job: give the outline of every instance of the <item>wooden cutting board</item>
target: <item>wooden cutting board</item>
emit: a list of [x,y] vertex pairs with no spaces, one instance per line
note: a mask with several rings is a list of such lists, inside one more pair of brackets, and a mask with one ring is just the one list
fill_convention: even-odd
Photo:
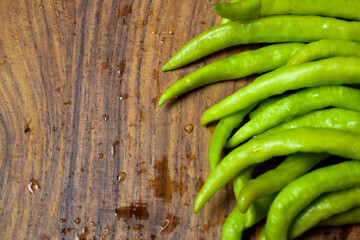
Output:
[[[185,43],[198,34],[221,22],[210,5],[216,1],[137,0],[103,1],[99,0],[87,1],[1,0],[0,8],[0,235],[2,239],[220,239],[222,225],[235,204],[231,183],[218,192],[200,213],[193,215],[192,206],[196,195],[209,172],[207,149],[214,127],[204,128],[200,125],[200,118],[204,110],[250,82],[252,78],[213,85],[190,93],[160,108],[155,105],[161,93],[178,79],[206,64],[244,50],[255,49],[256,45],[235,48],[213,55],[182,69],[166,73],[160,71],[161,66]],[[340,228],[325,228],[313,230],[301,239],[360,239],[360,226],[348,226]],[[245,232],[244,239],[252,239],[260,229],[259,225]],[[190,124],[194,129],[190,132],[184,131]]]

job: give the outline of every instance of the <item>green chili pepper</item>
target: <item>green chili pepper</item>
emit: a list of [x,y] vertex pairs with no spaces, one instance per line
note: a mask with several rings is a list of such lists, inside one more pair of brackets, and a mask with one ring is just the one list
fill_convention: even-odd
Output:
[[235,149],[224,158],[215,169],[211,171],[209,176],[198,195],[194,205],[194,213],[198,212],[212,195],[230,180],[236,176],[240,172],[251,165],[263,162],[273,157],[287,155],[298,152],[323,152],[348,158],[360,159],[360,134],[336,130],[308,128],[298,128],[284,131],[259,139],[255,138]]
[[210,142],[208,152],[210,167],[212,171],[220,161],[221,154],[224,146],[227,140],[235,128],[239,127],[245,117],[248,113],[253,107],[253,106],[245,109],[228,116],[220,120],[216,127]]
[[338,226],[350,224],[355,224],[360,223],[360,207],[357,207],[343,213],[332,216],[329,218],[325,220],[324,220],[317,224],[319,226]]
[[[242,1],[235,3],[226,3],[224,2],[213,4],[213,7],[219,16],[232,20],[246,19],[251,18],[255,18],[261,16],[262,5],[261,1],[265,1],[263,0],[242,0]],[[269,15],[274,15],[272,14],[266,14]]]
[[278,193],[276,192],[274,193],[269,195],[256,201],[251,205],[249,207],[245,214],[246,216],[246,220],[245,229],[249,228],[257,223],[267,216],[268,211],[273,201]]
[[222,240],[237,240],[241,239],[242,231],[251,227],[266,217],[271,204],[276,196],[276,193],[273,194],[258,200],[253,204],[249,208],[248,210],[244,215],[236,206],[226,220],[223,226],[222,235]]
[[222,240],[241,240],[242,236],[242,233],[245,229],[246,215],[239,211],[240,210],[236,207],[235,207],[225,221],[222,230]]
[[[224,224],[222,232],[222,239],[241,239],[242,231],[252,226],[261,220],[266,216],[271,204],[277,193],[273,194],[257,200],[251,205],[249,207],[246,213],[241,213],[237,207],[231,213]],[[238,196],[240,191],[246,186],[250,179],[254,169],[256,165],[252,165],[247,168],[235,177],[233,185],[234,189],[234,193],[236,197]]]
[[360,207],[360,188],[353,188],[345,190],[336,192],[327,193],[321,196],[314,201],[303,210],[297,216],[292,223],[289,229],[289,239],[293,239],[299,236],[314,226],[322,220],[325,220],[334,215],[345,212],[355,207]]
[[252,110],[249,114],[249,119],[253,119],[259,113],[260,113],[269,106],[273,104],[279,100],[289,95],[287,94],[283,94],[273,97],[269,98],[263,101],[258,105],[256,109]]
[[222,235],[223,240],[237,239],[235,240],[241,239],[242,231],[251,227],[260,221],[265,218],[272,203],[277,193],[274,193],[270,195],[260,199],[256,201],[251,205],[246,213],[242,213],[236,206],[231,214],[227,218],[223,226]]
[[251,178],[255,166],[249,166],[249,167],[245,169],[241,172],[235,177],[233,187],[234,187],[233,190],[235,194],[236,197],[237,195],[248,182]]
[[[270,195],[256,201],[251,205],[246,213],[241,213],[236,206],[224,223],[222,231],[222,239],[224,240],[237,239],[235,240],[241,239],[242,231],[252,226],[264,218],[267,214],[269,208],[272,202],[277,193]],[[244,186],[246,186],[252,175],[255,165],[252,165],[244,170],[239,174],[235,178],[233,183],[235,196],[237,196]]]
[[[222,233],[222,239],[224,240],[228,240],[232,239],[237,240],[241,239],[242,233],[245,228],[246,220],[246,218],[245,214],[240,213],[236,207],[235,208],[230,214],[227,218],[223,226]],[[245,186],[250,179],[252,175],[254,167],[250,165],[250,167],[244,170],[235,177],[234,182],[234,192],[237,193]]]
[[257,73],[261,73],[276,69],[281,66],[285,65],[295,52],[305,45],[301,43],[285,43],[283,44],[277,44],[268,46],[252,51],[245,51],[230,57],[207,65],[193,72],[176,82],[165,91],[160,98],[158,105],[161,106],[167,101],[196,88],[209,84],[215,83],[220,81],[241,78]]
[[188,64],[210,54],[229,47],[242,44],[257,43],[295,42],[312,42],[326,38],[333,39],[341,39],[355,41],[360,41],[360,22],[350,22],[338,19],[315,16],[273,16],[250,20],[245,20],[235,21],[213,27],[194,38],[187,43],[163,66],[162,71],[172,70]]
[[[270,129],[267,131],[257,136],[258,137],[263,137],[271,135],[271,134],[289,129],[302,127],[323,128],[329,128],[353,132],[360,133],[360,113],[355,111],[347,110],[339,108],[330,108],[332,109],[327,109],[311,112],[293,119],[289,121]],[[360,102],[357,103],[360,105]]]
[[[222,233],[222,240],[229,240],[233,239],[236,240],[241,239],[242,233],[245,228],[246,220],[247,216],[239,211],[236,207],[230,214],[227,218],[223,226]],[[223,145],[230,134],[231,130],[227,135],[228,128],[226,127],[229,123],[229,128],[234,128],[234,122],[238,122],[235,124],[240,124],[242,120],[247,114],[251,109],[250,108],[246,111],[241,111],[233,116],[227,117],[223,123],[220,122],[215,130],[212,140],[214,139],[223,138],[222,145]],[[255,166],[251,166],[244,170],[235,177],[233,185],[234,189],[235,197],[247,183],[251,177]],[[213,162],[209,157],[211,168],[215,167],[219,161]],[[213,142],[213,147],[217,149],[219,141]],[[209,151],[209,156],[212,148],[210,146]],[[219,156],[219,160],[222,148],[221,146]],[[223,137],[224,133],[228,136]]]
[[245,212],[252,203],[258,199],[264,197],[280,190],[289,183],[300,176],[301,176],[307,172],[317,164],[322,161],[328,158],[330,156],[328,154],[320,153],[297,153],[287,157],[277,168],[268,171],[254,179],[250,180],[244,187],[240,192],[237,198],[238,202],[238,207],[241,212]]
[[360,2],[352,0],[300,0],[296,1],[280,0],[243,0],[237,3],[229,3],[223,2],[212,5],[219,16],[234,20],[252,18],[267,15],[286,15],[290,14],[299,15],[315,15],[333,17],[354,20],[360,20]]
[[[282,189],[275,199],[270,208],[265,226],[265,234],[267,240],[286,240],[290,224],[299,213],[315,199],[324,193],[342,190],[360,185],[360,162],[354,161],[345,162],[325,167],[315,170],[295,180]],[[356,144],[352,147],[359,149],[359,137]]]
[[319,41],[310,43],[296,52],[296,53],[289,61],[286,65],[297,65],[315,60],[324,58],[328,58],[338,56],[353,56],[360,57],[360,43],[345,40],[329,39],[324,39]]
[[225,145],[225,147],[233,147],[243,142],[247,139],[255,135],[262,133],[266,130],[283,122],[288,121],[297,116],[316,110],[332,106],[351,110],[360,111],[360,90],[343,86],[325,86],[321,87],[317,87],[305,89],[285,97],[270,105],[263,109],[254,117],[237,131],[228,141]]
[[205,125],[210,122],[220,119],[237,111],[239,111],[266,98],[279,94],[289,90],[293,90],[306,87],[311,87],[329,85],[336,85],[356,83],[360,83],[360,58],[350,57],[336,57],[334,58],[325,59],[314,62],[306,63],[301,65],[285,67],[278,69],[258,77],[255,81],[233,94],[214,106],[205,111],[201,119],[201,123]]
[[[225,24],[231,21],[232,21],[232,20],[225,18],[223,18],[221,22],[221,24]],[[230,3],[235,3],[241,1],[239,0],[231,0]]]

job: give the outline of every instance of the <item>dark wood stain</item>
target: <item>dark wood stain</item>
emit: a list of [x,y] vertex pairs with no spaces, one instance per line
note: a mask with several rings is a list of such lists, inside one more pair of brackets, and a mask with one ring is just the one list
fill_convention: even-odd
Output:
[[120,98],[121,101],[128,99],[129,95],[128,93],[123,93],[125,94],[121,94],[119,98]]
[[124,59],[120,59],[122,60],[118,63],[117,67],[117,71],[118,77],[122,78],[126,68],[126,61]]
[[79,235],[78,233],[77,235],[78,239],[81,240],[87,240],[87,236],[91,233],[90,232],[88,228],[89,227],[84,227]]
[[174,214],[167,214],[166,220],[160,228],[160,232],[163,236],[163,234],[167,234],[173,232],[175,228],[179,225],[180,221],[180,218],[177,216],[172,215]]
[[198,192],[199,193],[201,189],[205,182],[204,181],[202,177],[199,177],[198,181],[196,183],[195,188],[196,192]]
[[109,118],[109,115],[105,114],[103,116],[104,121],[107,122],[108,122]]
[[144,229],[144,225],[143,224],[139,224],[134,226],[133,225],[132,230],[139,232],[141,235],[142,231],[143,227]]
[[106,61],[105,61],[101,63],[101,66],[100,71],[102,75],[104,71],[105,70],[109,68],[109,58],[106,58]]
[[125,16],[126,16],[131,13],[132,13],[132,5],[125,4],[124,6],[123,6],[119,9],[117,17],[119,18]]
[[60,232],[62,235],[66,235],[70,232],[74,230],[76,228],[62,228],[60,231]]
[[155,166],[156,172],[157,170],[157,175],[154,180],[149,180],[149,185],[154,191],[154,197],[155,197],[163,199],[163,201],[167,202],[171,202],[172,201],[173,193],[173,182],[170,176],[170,173],[168,165],[168,159],[166,155],[164,155],[161,161],[157,161]]
[[[160,68],[183,44],[205,30],[220,23],[220,19],[211,8],[209,1],[113,0],[102,1],[70,0],[36,1],[2,0],[0,6],[0,79],[0,223],[0,237],[4,239],[220,239],[223,220],[232,209],[233,199],[231,188],[226,187],[213,197],[203,210],[197,214],[192,213],[193,200],[210,171],[207,159],[208,145],[215,125],[204,129],[199,123],[203,111],[252,81],[253,76],[243,81],[231,81],[202,88],[185,95],[161,107],[156,106],[160,95],[174,82],[208,62],[213,62],[245,50],[254,49],[261,45],[243,46],[214,54],[179,70],[162,73]],[[359,239],[359,224],[336,228],[317,228],[305,234],[303,238],[308,240]],[[261,225],[257,225],[244,233],[244,239],[253,239]],[[191,123],[193,130],[189,135],[184,128]]]
[[149,219],[149,213],[146,204],[142,203],[134,203],[136,204],[131,204],[131,205],[118,208],[115,209],[115,215],[117,219],[118,220],[122,220],[120,219],[127,221],[130,219],[146,220]]
[[154,197],[161,198],[165,202],[171,202],[173,198],[173,193],[178,192],[181,197],[187,192],[188,188],[184,178],[186,173],[187,167],[185,166],[180,167],[179,181],[173,181],[171,177],[170,178],[170,173],[168,165],[168,158],[165,154],[161,161],[157,161],[155,167],[157,174],[154,180],[149,180],[148,184],[154,191]]
[[141,168],[143,169],[140,169],[136,171],[138,175],[148,172],[147,171],[145,168]]
[[195,159],[195,156],[192,154],[186,154],[186,158],[190,161],[191,161]]
[[112,157],[115,157],[117,149],[117,146],[120,142],[117,140],[115,140],[112,144],[111,150],[112,154]]

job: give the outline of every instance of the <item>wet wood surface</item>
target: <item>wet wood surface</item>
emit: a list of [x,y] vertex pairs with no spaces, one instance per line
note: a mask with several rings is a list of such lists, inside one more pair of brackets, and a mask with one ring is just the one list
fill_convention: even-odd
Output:
[[[199,89],[159,108],[155,105],[161,93],[178,79],[206,64],[244,50],[253,49],[258,46],[239,47],[213,55],[182,69],[166,73],[160,71],[161,66],[189,39],[220,22],[211,7],[212,1],[141,0],[99,1],[68,0],[40,1],[2,0],[0,6],[0,233],[2,239],[220,239],[222,225],[235,204],[230,184],[219,191],[199,214],[193,214],[192,207],[196,195],[208,174],[207,149],[214,127],[204,128],[199,125],[203,111],[233,92],[249,83],[253,77],[240,81],[231,81]],[[360,239],[358,225],[339,228],[326,228],[314,230],[301,239]],[[244,239],[254,239],[260,225],[245,232]]]

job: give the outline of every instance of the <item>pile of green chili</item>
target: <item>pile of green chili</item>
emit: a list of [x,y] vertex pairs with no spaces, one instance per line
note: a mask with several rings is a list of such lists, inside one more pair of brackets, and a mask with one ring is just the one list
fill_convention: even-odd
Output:
[[[182,67],[210,54],[235,45],[258,43],[275,43],[255,50],[243,52],[207,65],[177,81],[162,94],[158,106],[178,96],[205,85],[227,80],[237,79],[256,74],[263,74],[252,82],[205,111],[201,120],[203,126],[219,120],[209,145],[208,155],[211,171],[195,201],[193,212],[197,213],[214,194],[229,181],[233,180],[234,192],[238,204],[225,221],[222,232],[222,239],[241,239],[243,231],[266,217],[266,223],[258,239],[275,240],[294,239],[315,226],[335,226],[360,223],[360,160],[360,55],[360,0],[233,0],[229,3],[225,2],[214,4],[214,9],[223,19],[221,24],[205,31],[184,45],[162,68],[164,72]],[[253,174],[255,168],[263,168],[262,163],[276,157],[285,158],[275,167],[257,176]],[[221,160],[224,147],[233,149]]]

